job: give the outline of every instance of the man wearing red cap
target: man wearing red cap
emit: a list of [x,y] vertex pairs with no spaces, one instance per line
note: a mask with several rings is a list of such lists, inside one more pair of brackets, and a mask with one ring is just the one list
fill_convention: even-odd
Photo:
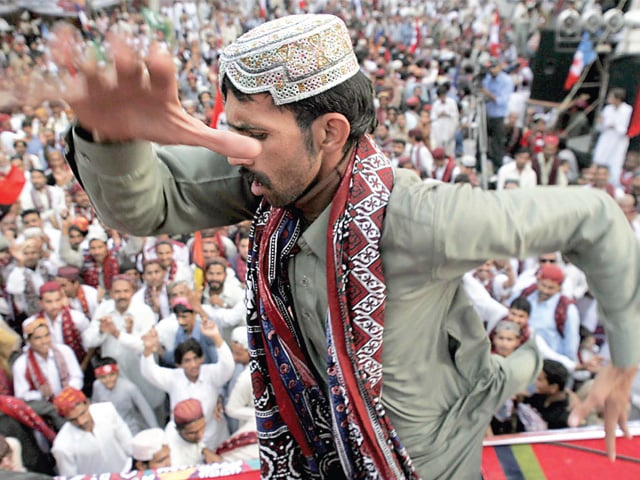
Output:
[[36,317],[24,323],[23,334],[27,344],[27,348],[15,361],[12,368],[15,396],[27,401],[34,400],[44,400],[49,401],[65,387],[71,386],[80,390],[83,386],[83,373],[73,351],[66,344],[53,344],[48,323],[41,317]]
[[172,467],[215,462],[218,458],[212,450],[206,447],[203,441],[206,423],[201,402],[194,398],[188,398],[177,403],[173,409],[173,420],[167,424],[165,431],[170,450]]
[[126,424],[110,402],[91,404],[82,392],[71,387],[66,387],[54,398],[53,402],[59,414],[67,419],[67,423],[61,428],[53,444],[51,451],[56,460],[60,476],[86,475],[106,473],[124,473],[129,471],[131,466],[131,446],[132,436]]
[[561,268],[551,263],[544,263],[537,272],[537,282],[522,291],[521,296],[527,298],[531,305],[529,324],[546,342],[554,351],[568,358],[573,361],[577,361],[577,356],[580,340],[579,330],[580,320],[578,309],[572,300],[561,293],[562,284],[564,280],[564,274]]
[[559,143],[560,141],[558,136],[549,134],[544,136],[542,151],[533,157],[532,162],[532,167],[536,174],[538,185],[548,185],[567,186],[568,182],[567,178],[561,167],[561,162],[557,154],[559,149]]
[[80,270],[76,267],[70,266],[66,266],[58,269],[55,279],[61,286],[69,302],[69,306],[73,309],[84,314],[87,319],[91,319],[98,305],[98,293],[96,289],[87,285],[80,284]]
[[23,328],[29,323],[37,319],[43,319],[49,327],[52,337],[52,341],[56,344],[65,344],[73,350],[78,360],[85,369],[88,364],[89,358],[86,358],[86,352],[82,343],[82,334],[89,326],[89,320],[82,312],[69,308],[67,301],[60,283],[53,281],[48,281],[39,288],[41,311],[25,320],[23,324]]
[[454,183],[455,179],[460,172],[460,168],[456,164],[453,158],[449,157],[442,147],[437,147],[432,152],[434,166],[431,175],[431,177],[446,183]]

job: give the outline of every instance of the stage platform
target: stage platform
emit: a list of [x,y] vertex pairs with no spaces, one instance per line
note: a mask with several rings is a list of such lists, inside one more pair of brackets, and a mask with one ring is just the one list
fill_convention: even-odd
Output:
[[617,460],[611,463],[606,455],[603,427],[590,427],[556,430],[544,432],[497,436],[484,442],[482,466],[484,480],[623,480],[640,479],[640,422],[630,422],[631,439],[622,438],[620,430],[617,442]]

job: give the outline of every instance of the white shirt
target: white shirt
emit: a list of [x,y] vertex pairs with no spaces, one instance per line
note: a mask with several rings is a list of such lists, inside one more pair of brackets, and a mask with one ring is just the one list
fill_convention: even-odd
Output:
[[498,172],[497,190],[503,190],[507,180],[517,180],[520,188],[531,188],[537,186],[537,177],[536,173],[533,169],[530,162],[526,164],[522,171],[518,170],[516,166],[516,162],[512,161],[501,166]]
[[129,472],[131,465],[131,444],[132,436],[126,424],[110,402],[92,404],[88,408],[94,423],[94,428],[92,432],[85,431],[68,422],[61,428],[53,444],[51,452],[55,458],[60,476],[99,474],[107,472],[122,473]]
[[[88,285],[80,285],[80,288],[83,290],[89,311],[90,316],[92,319],[98,306],[98,293],[96,289]],[[74,298],[70,298],[69,300],[71,308],[80,312],[84,313],[80,300],[76,297]]]
[[189,466],[203,463],[203,458],[202,451],[205,446],[203,442],[193,443],[188,442],[182,438],[178,432],[174,422],[170,421],[165,428],[165,435],[170,449],[171,467]]
[[[33,187],[23,189],[19,199],[23,211],[29,209],[37,209],[32,197],[32,191],[41,204],[43,209],[40,213],[43,220],[47,220],[52,215],[61,211],[66,208],[64,191],[60,187],[48,185],[41,191],[34,191]],[[51,198],[51,202],[49,202],[49,195]]]
[[226,421],[219,421],[215,419],[213,413],[220,393],[225,383],[231,378],[234,368],[234,363],[231,351],[227,344],[223,343],[218,350],[218,362],[214,364],[202,364],[199,376],[195,382],[191,382],[187,377],[182,368],[165,368],[157,365],[152,355],[146,357],[142,356],[140,362],[140,370],[150,383],[168,393],[170,400],[170,407],[172,412],[176,404],[183,400],[194,398],[200,400],[207,424],[203,440],[204,444],[210,449],[214,449],[229,436]]
[[[160,308],[159,317],[154,313],[154,319],[161,318],[165,318],[171,314],[171,309],[169,303],[166,286],[165,284],[159,292],[159,306]],[[147,290],[147,285],[143,285],[133,296],[131,302],[139,304],[146,305],[145,301],[145,297]]]
[[[153,409],[162,403],[164,394],[147,381],[140,372],[139,359],[144,348],[142,336],[150,330],[156,322],[155,315],[149,306],[143,304],[131,302],[125,312],[121,314],[116,308],[114,300],[110,299],[100,303],[89,326],[83,334],[83,342],[86,348],[101,347],[102,355],[115,358],[119,364],[121,373],[138,386]],[[119,339],[100,331],[100,319],[109,315],[120,332]],[[128,315],[133,319],[132,333],[126,333],[125,319]]]
[[[28,348],[15,361],[12,368],[14,387],[14,396],[24,399],[25,401],[38,400],[44,400],[39,390],[32,390],[30,385],[26,377],[28,358]],[[52,349],[50,349],[46,358],[44,358],[39,354],[34,352],[36,361],[41,371],[48,381],[54,395],[57,395],[63,388],[60,377],[60,373],[56,364],[54,354]],[[66,363],[69,375],[68,386],[81,390],[83,386],[83,374],[73,351],[66,344],[56,345]]]
[[8,293],[14,295],[14,300],[19,310],[23,311],[27,311],[27,302],[25,296],[25,291],[28,277],[33,283],[34,293],[37,297],[39,294],[39,288],[44,284],[48,277],[52,277],[56,272],[55,266],[50,262],[46,260],[39,260],[35,270],[24,267],[15,266],[8,275],[6,288]]
[[[62,328],[62,312],[60,312],[53,321],[45,314],[44,317],[49,329],[52,338],[52,342],[58,345],[65,343]],[[81,311],[70,309],[71,319],[81,335],[89,326],[90,322]],[[23,325],[27,324],[35,320],[38,314],[31,316],[24,321]]]

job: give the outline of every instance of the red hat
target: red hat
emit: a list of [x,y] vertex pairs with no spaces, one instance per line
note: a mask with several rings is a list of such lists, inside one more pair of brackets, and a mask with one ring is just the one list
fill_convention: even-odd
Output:
[[78,228],[83,232],[87,232],[89,228],[89,222],[87,218],[83,216],[78,216],[74,217],[71,223],[72,225],[77,227]]
[[556,135],[545,135],[543,139],[544,143],[553,146],[558,146],[560,141],[558,136]]
[[434,159],[444,159],[446,158],[446,154],[445,150],[441,147],[438,147],[432,150],[432,155]]
[[190,398],[177,403],[174,408],[173,411],[174,420],[177,427],[184,426],[203,417],[203,409],[200,401],[194,398]]
[[72,195],[74,195],[81,192],[85,192],[79,182],[73,182],[69,188],[69,193]]
[[547,279],[555,282],[561,285],[564,279],[564,274],[561,268],[553,264],[545,263],[540,268],[538,271],[538,277],[540,280]]
[[86,397],[83,392],[72,387],[66,387],[53,399],[53,403],[59,414],[63,417],[67,417],[68,415],[77,405],[86,401]]
[[413,106],[417,106],[420,102],[419,98],[416,96],[411,96],[413,97],[409,97],[406,101],[406,105],[410,107]]
[[194,309],[186,297],[176,297],[172,302],[171,307],[174,311],[178,306],[184,307],[182,311],[186,310],[194,312]]
[[63,289],[62,288],[61,284],[55,281],[48,281],[41,286],[39,290],[39,295],[42,297],[43,294],[53,292],[61,291]]
[[72,282],[78,281],[79,277],[80,270],[76,267],[70,266],[65,266],[59,268],[56,276],[63,278]]

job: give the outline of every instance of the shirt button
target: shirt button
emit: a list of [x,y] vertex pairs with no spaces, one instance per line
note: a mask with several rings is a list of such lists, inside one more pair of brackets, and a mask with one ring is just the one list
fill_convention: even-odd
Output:
[[301,281],[301,282],[304,287],[309,287],[311,283],[308,277],[304,276],[303,277]]

